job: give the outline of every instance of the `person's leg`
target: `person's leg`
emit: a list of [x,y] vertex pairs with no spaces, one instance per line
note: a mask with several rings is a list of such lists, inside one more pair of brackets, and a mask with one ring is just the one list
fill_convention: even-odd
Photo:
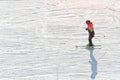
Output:
[[92,40],[92,36],[90,34],[89,37],[89,45],[92,46],[93,46]]

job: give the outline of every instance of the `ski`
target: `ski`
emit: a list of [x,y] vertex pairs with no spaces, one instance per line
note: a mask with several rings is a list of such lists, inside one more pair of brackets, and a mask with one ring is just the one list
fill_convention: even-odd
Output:
[[77,48],[88,49],[101,49],[101,45],[88,46],[87,45],[81,46],[76,45],[75,47]]

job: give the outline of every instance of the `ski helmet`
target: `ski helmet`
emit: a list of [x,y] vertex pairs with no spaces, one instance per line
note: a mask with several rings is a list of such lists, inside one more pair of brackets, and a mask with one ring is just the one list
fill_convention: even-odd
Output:
[[86,20],[86,24],[89,24],[90,22],[90,20]]

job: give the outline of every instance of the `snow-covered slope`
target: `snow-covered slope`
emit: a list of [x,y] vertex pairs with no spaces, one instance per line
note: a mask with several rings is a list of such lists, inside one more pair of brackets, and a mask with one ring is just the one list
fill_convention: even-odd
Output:
[[[120,58],[119,60],[120,47],[119,43],[120,43],[119,33],[120,27],[120,0],[0,0],[0,80],[91,80],[95,79],[96,80],[119,80],[120,69]],[[88,34],[85,30],[86,27],[85,20],[90,19],[94,24],[96,34],[93,41],[95,45],[100,45],[101,49],[87,50],[80,47],[76,48],[75,45],[82,46],[87,45],[88,41],[87,40]]]

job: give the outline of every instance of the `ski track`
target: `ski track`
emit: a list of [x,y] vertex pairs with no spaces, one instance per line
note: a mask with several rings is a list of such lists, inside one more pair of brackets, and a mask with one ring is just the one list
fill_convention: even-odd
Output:
[[[58,0],[29,0],[30,1],[22,0],[13,0],[9,1],[8,0],[4,1],[0,1],[0,40],[0,80],[58,80],[90,80],[92,79],[91,75],[96,76],[94,80],[119,80],[119,76],[120,72],[119,67],[120,63],[119,56],[120,51],[120,47],[119,43],[120,43],[119,33],[120,27],[119,25],[120,21],[120,7],[119,5],[120,1],[116,0],[102,0],[98,4],[97,0],[93,3],[89,0],[88,1],[90,5],[86,4],[86,0],[74,0],[76,1],[70,0],[71,1],[65,0],[62,1]],[[75,46],[78,45],[83,46],[81,45],[86,45],[87,41],[87,33],[85,30],[86,27],[85,22],[86,19],[89,19],[93,21],[95,25],[95,29],[96,33],[95,37],[93,40],[95,45],[101,45],[101,49],[88,50],[80,48],[76,49]],[[88,63],[92,60],[92,64]],[[95,73],[97,70],[97,76]]]

